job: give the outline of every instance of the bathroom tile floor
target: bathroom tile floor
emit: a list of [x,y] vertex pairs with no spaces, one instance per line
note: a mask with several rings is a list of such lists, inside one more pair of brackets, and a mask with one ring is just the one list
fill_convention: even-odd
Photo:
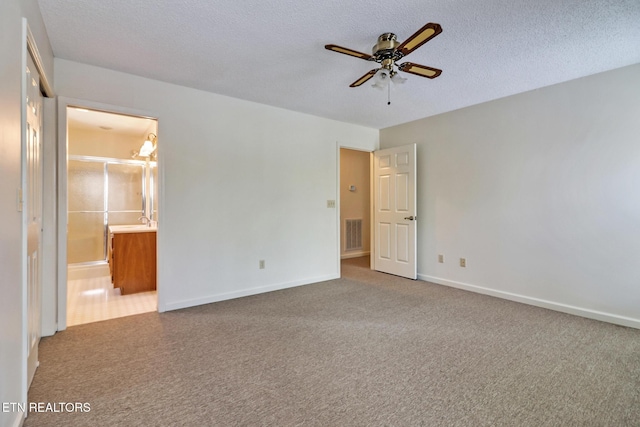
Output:
[[67,326],[71,326],[105,320],[153,311],[157,311],[157,291],[139,293],[128,295],[120,295],[120,289],[114,289],[110,279],[108,266],[105,266],[89,277],[68,280],[67,293]]

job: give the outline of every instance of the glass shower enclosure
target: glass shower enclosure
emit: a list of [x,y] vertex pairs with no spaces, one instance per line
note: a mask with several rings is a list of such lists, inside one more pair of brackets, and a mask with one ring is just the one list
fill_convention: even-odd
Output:
[[155,161],[128,160],[85,156],[69,156],[68,165],[68,232],[67,255],[69,264],[82,264],[106,261],[108,246],[108,225],[117,225],[138,224],[140,216],[148,215],[152,220],[157,221],[157,166]]

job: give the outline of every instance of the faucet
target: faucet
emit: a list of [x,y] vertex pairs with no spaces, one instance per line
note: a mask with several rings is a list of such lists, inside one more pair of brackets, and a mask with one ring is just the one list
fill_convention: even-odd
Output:
[[149,227],[151,227],[151,220],[146,216],[141,216],[137,219],[139,220],[144,224],[145,224]]

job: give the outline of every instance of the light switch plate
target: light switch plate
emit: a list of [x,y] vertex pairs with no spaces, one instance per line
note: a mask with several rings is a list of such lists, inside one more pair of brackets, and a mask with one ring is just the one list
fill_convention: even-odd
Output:
[[336,203],[335,200],[327,200],[327,208],[334,208],[336,207]]

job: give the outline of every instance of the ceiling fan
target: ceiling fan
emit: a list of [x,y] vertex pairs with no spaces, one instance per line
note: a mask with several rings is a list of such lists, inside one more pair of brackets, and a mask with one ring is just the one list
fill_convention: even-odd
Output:
[[412,52],[442,32],[441,26],[436,23],[428,23],[402,43],[398,42],[395,34],[391,33],[385,33],[379,36],[376,45],[374,45],[371,55],[332,44],[325,45],[325,49],[381,64],[380,68],[371,70],[351,84],[350,87],[356,87],[360,86],[379,73],[379,76],[384,79],[388,78],[391,79],[397,74],[397,70],[432,79],[437,77],[441,74],[442,70],[410,62],[405,62],[398,65],[395,62]]

